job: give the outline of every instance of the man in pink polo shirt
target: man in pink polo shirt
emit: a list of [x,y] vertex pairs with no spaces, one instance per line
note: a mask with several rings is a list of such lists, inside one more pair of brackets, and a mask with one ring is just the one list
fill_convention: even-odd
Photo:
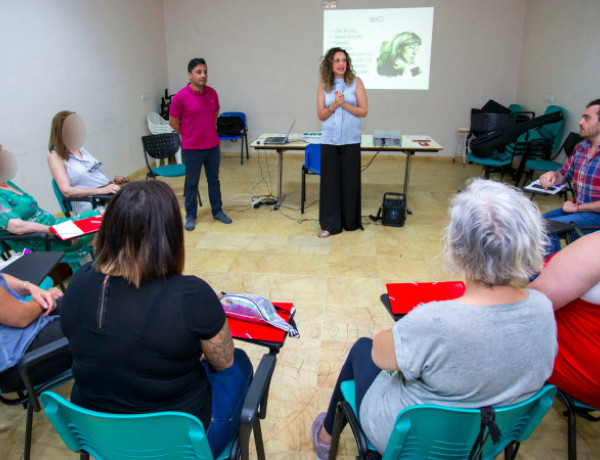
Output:
[[189,84],[178,92],[172,99],[169,114],[169,123],[172,128],[181,135],[183,156],[186,167],[185,192],[185,204],[186,216],[185,229],[189,231],[194,230],[197,213],[197,198],[198,186],[202,165],[204,165],[208,186],[209,197],[213,218],[228,225],[233,221],[223,212],[219,178],[220,152],[219,146],[220,142],[216,128],[216,122],[220,109],[217,92],[211,87],[207,86],[207,68],[206,61],[202,58],[194,58],[189,62],[188,67]]

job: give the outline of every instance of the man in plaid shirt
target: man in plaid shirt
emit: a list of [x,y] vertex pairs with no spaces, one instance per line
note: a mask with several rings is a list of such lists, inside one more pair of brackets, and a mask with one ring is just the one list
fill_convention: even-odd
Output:
[[[544,214],[545,218],[565,223],[573,222],[580,226],[600,226],[600,99],[595,99],[588,104],[584,113],[579,121],[580,135],[583,139],[575,148],[573,153],[567,160],[560,170],[547,172],[540,177],[540,184],[546,189],[550,186],[568,181],[572,183],[574,200],[565,202],[562,207]],[[548,255],[560,250],[560,239],[553,234],[550,238],[550,246]]]

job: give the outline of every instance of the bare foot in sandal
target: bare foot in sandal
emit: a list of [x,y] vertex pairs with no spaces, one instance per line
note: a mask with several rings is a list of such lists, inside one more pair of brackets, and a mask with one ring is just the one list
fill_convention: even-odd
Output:
[[318,234],[319,239],[320,238],[326,238],[330,236],[330,232],[326,230],[323,231]]

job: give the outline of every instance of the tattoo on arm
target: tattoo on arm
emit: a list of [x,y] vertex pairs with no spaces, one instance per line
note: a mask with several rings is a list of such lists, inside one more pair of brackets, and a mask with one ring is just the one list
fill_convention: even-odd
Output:
[[222,370],[230,367],[233,363],[233,356],[234,346],[227,321],[222,328],[213,338],[201,342],[202,349],[209,364],[216,370]]

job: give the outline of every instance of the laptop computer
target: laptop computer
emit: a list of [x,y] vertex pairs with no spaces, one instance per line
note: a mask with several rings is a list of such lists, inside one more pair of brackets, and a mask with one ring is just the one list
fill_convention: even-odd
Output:
[[294,126],[296,121],[296,119],[294,119],[285,137],[283,136],[276,136],[268,137],[263,143],[263,145],[271,145],[286,144]]

